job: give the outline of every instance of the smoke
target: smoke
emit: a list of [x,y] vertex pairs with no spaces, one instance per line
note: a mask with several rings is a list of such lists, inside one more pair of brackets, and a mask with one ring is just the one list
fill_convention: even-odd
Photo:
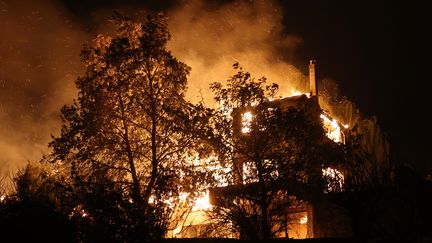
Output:
[[333,79],[326,79],[320,80],[319,98],[319,102],[320,106],[325,112],[330,113],[332,117],[340,122],[345,125],[347,125],[351,128],[358,124],[359,120],[363,118],[360,112],[356,105],[347,97],[342,95],[339,86]]
[[[188,89],[187,98],[192,102],[198,102],[203,98],[210,105],[213,96],[210,92],[209,85],[213,82],[224,82],[235,73],[231,66],[237,62],[255,78],[266,77],[269,82],[279,83],[280,89],[279,96],[291,95],[293,91],[308,92],[308,84],[307,77],[297,68],[290,64],[292,60],[297,46],[303,42],[299,36],[285,34],[282,23],[283,9],[273,0],[260,0],[248,1],[244,0],[232,1],[183,0],[175,3],[165,12],[169,19],[169,28],[172,38],[168,45],[174,56],[191,67],[192,71],[188,79]],[[102,33],[109,33],[113,30],[107,20],[112,13],[112,8],[101,8],[93,12],[93,22],[98,23],[97,32]],[[120,5],[115,8],[127,16],[136,17],[140,14],[154,12],[149,9],[142,8],[137,11],[137,6]]]
[[73,82],[80,71],[79,53],[86,35],[70,21],[65,10],[49,1],[30,1],[23,3],[12,1],[0,1],[0,141],[0,175],[10,174],[29,161],[39,160],[43,152],[47,150],[47,145],[51,134],[58,134],[60,126],[59,111],[63,104],[70,103],[76,94]]
[[[114,7],[94,7],[85,15],[89,19],[80,19],[75,16],[61,4],[53,0],[32,1],[23,3],[12,1],[0,2],[0,174],[10,173],[30,161],[38,161],[47,149],[47,144],[50,140],[50,135],[59,133],[61,122],[59,118],[61,106],[72,102],[76,95],[74,80],[84,71],[79,56],[83,44],[99,32],[105,33],[109,30],[107,21]],[[280,87],[280,95],[288,95],[292,90],[307,91],[307,78],[300,70],[290,64],[296,48],[303,41],[297,36],[284,34],[282,22],[283,12],[275,1],[233,1],[220,4],[211,4],[202,0],[194,0],[172,5],[166,12],[169,19],[169,28],[172,35],[169,48],[177,58],[192,67],[187,97],[193,102],[200,101],[202,97],[206,103],[212,102],[209,86],[211,82],[223,82],[235,73],[231,66],[237,61],[256,78],[263,76],[267,77],[269,81],[278,83]],[[137,5],[117,4],[115,8],[127,15],[134,16],[137,11]],[[90,34],[86,28],[91,24],[95,33]],[[152,11],[141,6],[143,11]]]
[[280,89],[279,94],[283,96],[291,94],[292,90],[307,91],[306,78],[297,68],[288,63],[292,57],[297,46],[302,40],[296,36],[283,34],[282,16],[282,9],[273,1],[237,1],[222,5],[209,7],[204,1],[195,0],[187,2],[168,14],[170,20],[169,25],[172,37],[169,47],[175,56],[192,67],[189,83],[188,98],[193,102],[200,101],[202,97],[206,102],[211,101],[212,94],[209,93],[209,84],[213,82],[222,82],[227,80],[234,72],[232,64],[239,62],[245,70],[250,72],[253,77],[259,78],[265,76],[269,82],[279,83]]

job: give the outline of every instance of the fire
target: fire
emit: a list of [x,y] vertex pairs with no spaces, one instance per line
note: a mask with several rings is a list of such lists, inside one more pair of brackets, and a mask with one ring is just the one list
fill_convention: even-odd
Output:
[[289,97],[297,96],[306,95],[309,99],[310,97],[310,93],[307,93],[301,92],[297,90],[292,90],[294,91],[291,91],[290,95],[286,96]]
[[209,193],[207,190],[205,194],[203,197],[197,199],[194,204],[192,211],[205,210],[207,210],[211,208],[213,206],[210,204]]
[[[212,205],[210,204],[209,191],[207,190],[201,197],[190,203],[191,211],[182,224],[178,225],[172,233],[173,238],[179,236],[182,229],[188,226],[204,223],[206,219],[205,212],[209,212],[206,210],[212,210]],[[215,172],[215,179],[219,182],[217,186],[227,186],[228,182],[224,179],[223,175],[230,172],[232,168],[226,168],[217,163],[213,163],[218,159],[215,157],[209,158],[204,160],[191,156],[190,163]],[[323,128],[325,129],[327,137],[338,143],[345,143],[344,138],[343,129],[347,129],[348,125],[341,124],[341,123],[324,113],[319,116],[323,121]],[[326,192],[341,190],[344,182],[344,177],[341,172],[333,168],[329,167],[321,170],[323,177],[328,179]],[[250,133],[252,130],[252,120],[254,117],[252,111],[246,111],[241,114],[241,133],[246,134]],[[253,174],[253,167],[243,166],[243,183],[249,183],[254,181]],[[306,95],[309,99],[312,94],[293,90],[288,97]],[[307,215],[303,215],[297,218],[299,224],[304,225],[308,223],[308,219]],[[180,193],[180,202],[186,202],[190,194],[184,193]],[[232,109],[226,115],[231,115]],[[152,196],[150,200],[155,201]],[[255,104],[251,104],[252,108]]]
[[[325,114],[324,113],[320,115],[320,116],[324,123],[324,128],[327,132],[326,136],[336,142],[342,143],[346,142],[344,140],[343,132],[342,134],[341,126],[346,129],[350,126],[343,124],[342,124],[335,119],[331,118]],[[291,97],[295,96],[306,95],[309,99],[311,94],[298,91],[299,90],[292,90],[290,95],[286,96]],[[243,129],[246,129],[245,125]]]
[[5,199],[5,195],[2,195],[0,198],[0,202],[3,202]]
[[[212,206],[210,203],[210,199],[208,189],[205,194],[194,202],[191,209],[185,216],[183,220],[176,225],[174,229],[169,231],[167,236],[175,238],[180,237],[185,237],[181,235],[184,234],[187,229],[197,225],[205,224],[208,220],[207,213],[206,215],[207,210],[211,210]],[[181,201],[186,201],[189,194],[181,193],[180,196]]]
[[[327,137],[334,141],[338,143],[344,143],[344,137],[339,124],[340,124],[337,120],[330,118],[324,114],[321,114],[320,117],[323,121],[324,129],[325,129],[327,133],[326,132]],[[348,128],[348,125],[343,125],[342,123],[342,125],[345,129]]]
[[[330,118],[326,115],[321,113],[320,117],[323,121],[323,126],[326,131],[326,136],[335,142],[340,143],[345,143],[344,135],[342,131],[341,126],[346,129],[350,126],[344,124],[340,124],[336,119]],[[241,121],[242,125],[241,132],[247,134],[245,133],[250,133],[251,129],[251,124],[253,117],[252,113],[249,110],[248,112],[244,112],[241,117]]]

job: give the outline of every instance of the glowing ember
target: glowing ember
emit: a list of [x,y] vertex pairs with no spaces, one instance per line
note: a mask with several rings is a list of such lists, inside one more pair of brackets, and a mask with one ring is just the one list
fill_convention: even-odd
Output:
[[5,199],[5,195],[2,195],[0,198],[0,202],[3,202]]
[[242,133],[248,133],[252,130],[251,129],[252,113],[250,112],[246,112],[242,114]]
[[89,215],[87,211],[83,209],[82,205],[79,205],[74,208],[73,209],[70,215],[68,216],[71,217],[75,215],[78,215],[82,217],[83,218],[89,217]]

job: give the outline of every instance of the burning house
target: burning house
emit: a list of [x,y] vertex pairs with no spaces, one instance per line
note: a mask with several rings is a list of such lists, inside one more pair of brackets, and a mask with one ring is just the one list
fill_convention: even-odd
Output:
[[[239,197],[258,199],[262,193],[263,187],[267,188],[266,195],[271,194],[271,200],[285,202],[274,207],[270,202],[265,207],[267,217],[273,218],[276,224],[269,226],[276,237],[297,239],[323,237],[346,237],[351,235],[350,220],[341,208],[325,200],[316,201],[307,196],[300,198],[295,195],[313,195],[318,189],[325,194],[333,194],[343,191],[344,185],[344,174],[338,166],[335,158],[328,158],[335,160],[333,164],[321,162],[314,158],[309,158],[305,160],[315,160],[313,170],[300,170],[292,172],[287,172],[285,167],[269,165],[273,170],[260,176],[268,179],[259,178],[257,164],[251,163],[252,158],[238,149],[234,149],[232,174],[234,179],[229,183],[210,189],[201,205],[201,210],[197,209],[190,214],[182,225],[173,233],[172,237],[207,237],[217,235],[214,230],[208,230],[213,221],[207,216],[211,214],[212,207],[224,207],[229,205],[237,207],[240,201]],[[274,112],[301,111],[320,121],[319,123],[325,131],[325,137],[319,139],[318,144],[324,144],[327,148],[338,150],[338,145],[346,143],[346,137],[349,127],[334,119],[328,114],[324,113],[320,106],[318,98],[318,91],[315,76],[315,61],[309,61],[309,93],[292,96],[273,100],[265,104],[264,111],[266,119],[272,118]],[[266,132],[267,127],[260,127],[255,120],[260,119],[256,113],[257,107],[245,107],[232,110],[234,128],[234,138],[242,142],[246,141],[254,129]],[[263,214],[262,204],[255,207],[252,203],[246,203],[239,214],[246,214],[250,211],[258,211]],[[322,188],[312,188],[316,185],[309,182],[319,177],[327,182]],[[267,147],[270,153],[261,158],[262,163],[275,163],[268,156],[274,156],[273,152]],[[228,236],[242,238],[242,234],[248,234],[241,231]],[[287,131],[278,129],[285,124],[276,125],[275,131]],[[381,152],[388,155],[388,146]],[[291,173],[297,178],[283,175]],[[285,149],[277,144],[273,144],[272,146]],[[286,143],[282,138],[278,143]],[[290,156],[288,152],[281,156]],[[251,230],[255,230],[253,226],[249,226]],[[249,219],[240,219],[246,221]]]

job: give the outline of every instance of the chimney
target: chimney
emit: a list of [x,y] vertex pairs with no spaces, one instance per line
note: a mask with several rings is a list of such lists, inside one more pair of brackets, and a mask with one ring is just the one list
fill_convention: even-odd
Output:
[[309,72],[310,88],[310,92],[311,96],[317,96],[317,86],[315,76],[315,67],[316,61],[314,60],[310,60],[309,67]]

